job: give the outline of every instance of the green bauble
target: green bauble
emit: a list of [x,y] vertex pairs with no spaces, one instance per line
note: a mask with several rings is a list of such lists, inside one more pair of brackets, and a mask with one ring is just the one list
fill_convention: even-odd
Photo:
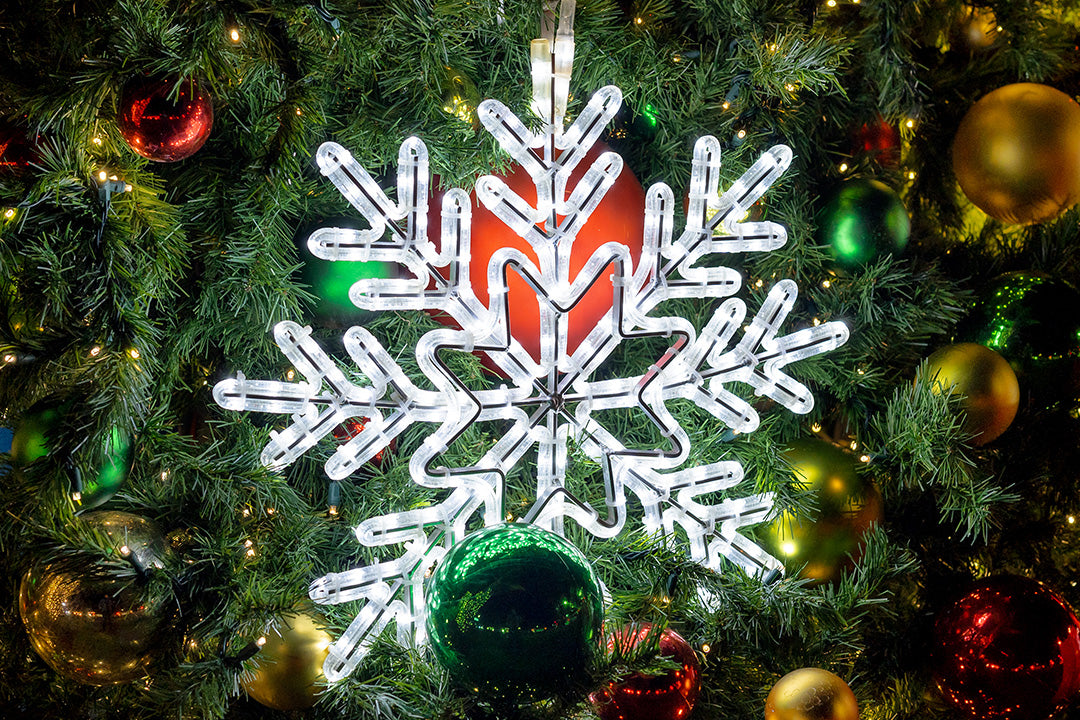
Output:
[[434,655],[458,683],[490,699],[505,702],[528,702],[551,696],[576,678],[581,679],[600,635],[604,611],[599,579],[581,551],[556,534],[528,524],[503,524],[479,530],[454,547],[441,561],[427,584],[427,632]]
[[854,270],[886,254],[898,255],[906,248],[910,232],[910,221],[906,210],[898,195],[887,186],[877,180],[855,179],[841,184],[817,215],[818,241],[829,248],[838,266],[848,270]]
[[[107,685],[127,682],[144,676],[150,663],[162,653],[162,634],[167,630],[170,608],[167,603],[146,597],[141,588],[127,579],[118,579],[97,572],[95,568],[46,565],[33,567],[23,578],[20,590],[19,611],[35,651],[57,673],[84,684]],[[167,550],[161,532],[154,523],[137,515],[115,511],[96,511],[83,516],[77,521],[105,534],[119,556],[131,556],[144,567],[161,567]]]
[[1080,292],[1066,283],[1039,272],[1012,272],[996,278],[980,294],[977,306],[957,332],[957,339],[977,343],[996,351],[1009,362],[1025,389],[1045,398],[1069,396],[1068,390],[1080,390]]
[[[99,442],[86,442],[73,459],[81,471],[82,487],[78,500],[80,509],[85,510],[101,505],[114,495],[122,485],[130,469],[133,457],[133,440],[132,435],[114,426]],[[14,466],[20,468],[51,453],[52,439],[51,435],[60,429],[64,415],[70,410],[71,403],[58,404],[43,402],[34,405],[23,414],[12,439],[11,453]]]
[[882,514],[881,497],[873,483],[857,473],[858,461],[854,456],[827,442],[812,438],[794,442],[783,452],[804,488],[813,494],[817,510],[812,517],[801,517],[787,512],[775,520],[765,530],[767,548],[791,569],[803,568],[800,576],[820,582],[837,581],[845,568],[850,568],[861,553],[863,537],[872,525],[880,521]]
[[[317,299],[311,311],[312,317],[321,324],[330,326],[345,325],[362,321],[371,314],[353,305],[349,297],[349,290],[356,281],[363,279],[395,278],[398,274],[396,263],[372,261],[365,262],[336,260],[332,261],[317,257],[309,250],[305,234],[298,245],[301,264],[299,279]],[[349,225],[349,221],[341,221],[337,226],[345,227]]]

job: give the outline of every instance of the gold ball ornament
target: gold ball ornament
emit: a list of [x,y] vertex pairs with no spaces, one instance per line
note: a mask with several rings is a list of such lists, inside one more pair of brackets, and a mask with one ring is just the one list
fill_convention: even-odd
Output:
[[297,710],[312,707],[321,689],[315,684],[323,678],[322,667],[332,640],[326,631],[318,627],[313,617],[303,613],[285,615],[279,627],[265,636],[265,642],[255,657],[257,667],[253,676],[241,683],[250,696],[264,706],[279,710]]
[[[165,603],[148,597],[136,583],[97,572],[91,568],[54,564],[30,568],[22,580],[19,599],[20,614],[35,651],[57,673],[84,684],[101,686],[128,682],[145,676],[149,665],[162,650],[162,636],[168,627],[169,608]],[[86,514],[78,521],[106,534],[119,556],[130,557],[141,567],[161,567],[166,550],[162,535],[154,523],[137,515],[115,511],[100,511]]]
[[1008,224],[1028,224],[1053,220],[1080,200],[1080,105],[1064,93],[1049,86],[1033,83],[1018,83],[1005,86],[986,95],[973,105],[961,121],[952,146],[952,164],[961,188],[969,200],[988,215]]
[[927,374],[933,380],[935,389],[941,392],[949,391],[964,396],[960,404],[965,412],[964,428],[975,436],[969,441],[976,446],[985,445],[998,437],[1009,427],[1017,412],[1020,394],[1016,375],[1009,363],[996,352],[976,343],[958,343],[938,349],[927,359]]
[[818,668],[801,668],[786,675],[775,684],[767,697],[764,716],[766,720],[858,720],[859,714],[856,698],[847,684],[834,673]]

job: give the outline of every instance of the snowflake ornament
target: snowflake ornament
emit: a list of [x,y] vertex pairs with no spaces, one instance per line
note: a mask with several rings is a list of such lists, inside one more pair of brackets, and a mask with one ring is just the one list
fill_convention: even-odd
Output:
[[[480,178],[475,189],[480,201],[535,249],[538,265],[517,249],[500,248],[484,269],[470,267],[470,198],[461,188],[447,191],[442,202],[440,248],[428,239],[429,152],[418,137],[405,140],[398,155],[397,202],[392,201],[344,147],[327,142],[318,150],[318,166],[370,225],[368,229],[323,228],[309,236],[311,252],[329,260],[398,262],[411,278],[358,280],[349,295],[359,308],[376,311],[421,310],[445,312],[462,328],[430,330],[417,344],[415,357],[434,390],[417,387],[369,330],[352,326],[344,335],[344,347],[371,384],[355,385],[299,324],[283,321],[274,328],[276,343],[306,381],[294,383],[237,378],[217,383],[213,397],[226,409],[292,414],[292,424],[271,434],[261,461],[280,468],[296,460],[348,418],[368,418],[365,430],[338,447],[324,468],[332,480],[355,472],[414,422],[437,425],[408,462],[413,481],[446,494],[436,505],[366,519],[354,531],[365,547],[400,546],[398,558],[326,575],[312,583],[309,594],[318,603],[364,602],[353,622],[330,648],[323,672],[333,682],[349,674],[387,624],[394,620],[401,643],[424,641],[424,575],[467,533],[466,526],[478,513],[485,526],[503,522],[505,476],[536,446],[536,499],[523,520],[561,534],[568,519],[598,538],[612,538],[627,526],[627,492],[639,500],[645,531],[672,533],[681,526],[691,560],[718,571],[724,557],[753,576],[782,572],[782,564],[737,530],[764,520],[773,505],[770,493],[706,503],[701,497],[733,488],[744,478],[741,464],[730,460],[682,469],[692,444],[665,404],[684,397],[740,433],[753,431],[760,421],[754,408],[727,388],[741,382],[799,414],[814,406],[809,390],[784,372],[787,364],[837,348],[849,337],[845,325],[835,322],[777,336],[798,295],[794,281],[778,281],[749,322],[744,301],[732,297],[742,285],[739,273],[727,267],[699,267],[697,262],[716,253],[769,252],[786,243],[786,230],[773,222],[741,222],[751,207],[790,164],[792,154],[784,145],[773,147],[719,195],[720,143],[704,136],[694,148],[687,223],[674,239],[673,192],[662,183],[647,190],[643,247],[636,268],[627,245],[609,241],[594,251],[579,274],[571,277],[570,260],[574,239],[622,170],[622,158],[613,152],[602,153],[573,188],[567,179],[620,108],[621,92],[614,86],[598,90],[568,130],[563,127],[573,55],[573,3],[563,0],[557,36],[551,29],[532,43],[533,110],[543,123],[535,133],[502,103],[488,99],[477,108],[482,124],[536,183],[535,208],[494,175]],[[507,277],[512,271],[524,279],[540,300],[540,358],[536,361],[509,332]],[[640,376],[599,380],[592,376],[621,342],[642,337],[670,338],[667,350]],[[611,308],[575,350],[567,351],[568,311],[613,266]],[[635,408],[668,439],[669,448],[646,451],[628,448],[596,418],[597,411]],[[441,350],[483,351],[510,381],[498,389],[472,390],[438,357]],[[602,466],[606,500],[600,509],[576,497],[564,486],[569,446],[574,445]],[[497,442],[469,467],[445,467],[439,457],[474,423],[493,421],[505,428]],[[700,332],[684,317],[650,315],[663,300],[726,297]],[[480,303],[470,284],[471,271],[487,272],[489,302]]]

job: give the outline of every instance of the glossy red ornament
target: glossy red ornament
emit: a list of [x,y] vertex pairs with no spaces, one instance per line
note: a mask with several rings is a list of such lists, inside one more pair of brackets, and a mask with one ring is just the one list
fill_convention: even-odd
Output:
[[0,123],[0,172],[6,175],[21,175],[30,168],[31,164],[39,162],[39,156],[35,145],[27,136],[24,130],[6,123]]
[[[643,243],[645,193],[640,183],[625,163],[620,175],[579,231],[574,242],[570,262],[571,279],[577,275],[595,250],[606,242],[617,242],[628,246],[636,268]],[[484,304],[488,304],[487,269],[490,258],[499,248],[512,247],[521,251],[535,263],[539,262],[532,247],[479,202],[473,192],[470,280],[477,297]],[[539,304],[536,293],[515,272],[509,272],[509,321],[511,333],[536,361],[540,355],[540,333]],[[568,316],[567,351],[571,354],[612,306],[613,291],[608,272],[604,272]],[[536,202],[535,185],[526,171],[517,166],[511,174],[498,176],[517,194],[534,206]],[[600,154],[612,149],[598,141],[575,168],[566,186],[568,195]],[[441,225],[442,193],[437,191],[430,202],[428,227],[431,239],[437,239]],[[441,322],[449,319],[435,315]]]
[[1018,576],[1002,575],[982,580],[952,605],[938,615],[934,625],[933,676],[942,697],[955,709],[972,720],[1044,720],[1077,696],[1080,686],[1080,624],[1071,608],[1054,592],[1037,581]]
[[[337,426],[332,432],[334,438],[340,441],[347,442],[361,433],[370,419],[366,417],[360,417],[356,418],[350,418]],[[396,438],[391,440],[390,444],[381,450],[375,455],[374,460],[377,463],[381,463],[385,460],[387,452],[393,452],[396,446]]]
[[174,77],[165,78],[140,76],[129,81],[122,90],[117,120],[117,124],[124,139],[137,154],[156,162],[173,162],[187,158],[199,150],[209,137],[213,122],[213,106],[209,95],[191,78],[179,81]]
[[[676,720],[688,717],[700,693],[700,666],[694,649],[673,630],[665,629],[659,639],[659,654],[681,663],[682,667],[661,676],[650,676],[636,673],[618,682],[613,682],[606,688],[589,696],[601,720]],[[609,649],[616,642],[626,652],[655,632],[651,623],[619,630],[609,640]]]
[[883,166],[895,166],[899,164],[901,152],[901,139],[899,131],[896,126],[888,122],[881,115],[872,121],[865,123],[858,127],[852,135],[852,155],[867,155]]

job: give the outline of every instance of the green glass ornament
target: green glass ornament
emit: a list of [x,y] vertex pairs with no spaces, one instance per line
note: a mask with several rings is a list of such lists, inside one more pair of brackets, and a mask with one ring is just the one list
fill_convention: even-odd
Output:
[[[133,460],[133,436],[118,427],[112,427],[98,443],[88,442],[78,451],[73,459],[74,464],[80,468],[81,486],[76,488],[76,500],[81,510],[91,509],[104,503],[116,493],[125,481]],[[24,413],[12,439],[11,453],[14,466],[20,468],[49,454],[52,449],[52,434],[59,430],[64,416],[70,409],[71,402],[59,404],[45,402],[34,405]]]
[[910,219],[900,198],[893,190],[879,181],[866,179],[853,179],[844,183],[833,193],[817,215],[818,241],[829,248],[838,266],[846,270],[854,270],[886,254],[898,255],[906,248],[910,233]]
[[793,442],[783,452],[804,488],[813,494],[816,511],[810,518],[787,512],[776,519],[764,529],[767,549],[792,569],[802,568],[801,576],[819,582],[837,581],[845,568],[850,568],[861,554],[863,537],[870,527],[882,519],[882,505],[880,495],[873,483],[857,473],[858,460],[843,450],[823,440],[809,438]]
[[582,679],[591,654],[596,648],[604,615],[601,587],[597,576],[582,552],[555,534],[530,524],[504,524],[482,529],[455,546],[441,561],[427,584],[427,632],[434,655],[458,683],[493,700],[505,702],[529,702],[553,695],[576,676]]
[[974,342],[996,351],[1010,363],[1023,387],[1041,398],[1068,397],[1068,390],[1080,390],[1080,292],[1068,284],[1043,273],[1033,272],[1011,272],[995,278],[981,293],[976,307],[957,331],[957,340]]
[[[313,319],[326,326],[347,325],[362,322],[368,313],[354,305],[349,298],[349,290],[356,281],[363,279],[387,279],[398,277],[397,264],[375,261],[364,262],[339,260],[332,261],[317,257],[308,248],[305,240],[299,243],[300,264],[299,281],[307,286],[317,299],[311,311]],[[333,224],[338,227],[350,227],[350,220]],[[305,239],[309,233],[303,233]]]

